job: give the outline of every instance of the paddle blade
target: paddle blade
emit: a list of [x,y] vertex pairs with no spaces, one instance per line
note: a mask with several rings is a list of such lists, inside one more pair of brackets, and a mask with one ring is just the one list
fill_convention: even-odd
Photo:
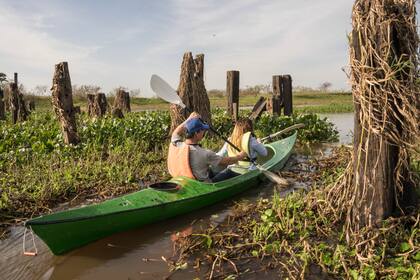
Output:
[[276,184],[282,186],[288,186],[289,184],[289,182],[285,179],[274,173],[266,169],[262,168],[260,168],[260,169],[265,176],[271,181]]
[[150,84],[152,89],[157,95],[159,97],[172,104],[175,104],[180,106],[185,109],[185,106],[175,90],[165,81],[157,75],[153,74],[151,78]]

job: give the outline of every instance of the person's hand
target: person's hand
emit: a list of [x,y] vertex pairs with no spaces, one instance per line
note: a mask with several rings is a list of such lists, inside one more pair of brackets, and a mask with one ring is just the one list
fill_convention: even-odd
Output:
[[261,139],[259,138],[256,139],[258,143],[261,143]]
[[196,112],[192,112],[188,118],[187,120],[195,118],[201,118],[200,114],[199,114]]
[[247,157],[247,153],[243,151],[241,153],[237,155],[237,159],[240,160],[242,160],[246,158]]

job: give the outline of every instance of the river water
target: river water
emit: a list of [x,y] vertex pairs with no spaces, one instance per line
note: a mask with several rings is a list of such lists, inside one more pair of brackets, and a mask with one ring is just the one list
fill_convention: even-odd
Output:
[[[254,201],[262,197],[269,197],[273,192],[273,186],[266,185],[251,190],[235,198],[198,211],[159,223],[150,225],[139,229],[113,235],[90,244],[62,256],[54,256],[40,239],[35,236],[35,241],[38,251],[37,257],[22,255],[23,227],[12,227],[10,235],[7,239],[0,241],[0,279],[58,279],[62,280],[77,279],[162,279],[170,275],[167,264],[163,258],[169,259],[173,253],[173,242],[174,234],[190,228],[206,227],[211,223],[222,223],[229,213],[235,201],[246,200]],[[352,113],[344,114],[325,114],[320,117],[326,117],[335,124],[340,134],[340,143],[348,144],[352,141],[353,117]],[[192,279],[198,276],[193,268],[187,268],[171,275],[170,279]],[[302,156],[293,155],[290,162],[300,162]],[[27,236],[27,246],[31,245],[31,236]],[[329,150],[329,146],[324,146],[320,149]]]

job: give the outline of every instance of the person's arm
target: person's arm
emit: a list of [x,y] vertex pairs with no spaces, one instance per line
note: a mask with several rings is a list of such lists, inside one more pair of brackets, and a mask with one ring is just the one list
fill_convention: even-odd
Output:
[[227,145],[228,145],[226,141],[223,146],[217,153],[217,155],[222,156],[220,157],[225,157],[227,154]]
[[264,144],[260,143],[255,137],[251,137],[250,142],[251,149],[256,152],[259,156],[267,156],[268,152]]
[[194,118],[200,118],[200,116],[198,113],[194,112],[190,114],[190,115],[186,120],[176,127],[171,136],[171,142],[173,142],[176,140],[180,139],[183,134],[184,134],[186,130],[185,129],[185,125],[188,120]]
[[237,163],[239,161],[247,157],[247,154],[245,152],[241,152],[239,155],[231,157],[224,157],[220,160],[219,165],[226,166]]

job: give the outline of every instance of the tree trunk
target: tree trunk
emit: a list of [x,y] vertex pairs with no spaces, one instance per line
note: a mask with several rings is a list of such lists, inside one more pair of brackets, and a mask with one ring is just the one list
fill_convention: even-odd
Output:
[[397,210],[415,202],[409,200],[416,197],[413,188],[413,182],[409,175],[409,164],[408,149],[416,138],[418,133],[419,113],[416,107],[419,103],[418,96],[419,89],[415,82],[417,65],[416,52],[418,48],[418,37],[415,25],[415,10],[414,1],[403,2],[392,0],[386,3],[378,0],[360,0],[355,3],[353,10],[353,29],[351,39],[351,48],[352,88],[355,106],[354,155],[353,170],[354,174],[352,182],[354,194],[350,208],[350,221],[356,229],[366,226],[374,226]]
[[4,93],[1,87],[0,89],[0,120],[4,120],[6,119],[5,110]]
[[77,144],[79,141],[79,137],[77,133],[76,121],[74,109],[73,105],[71,81],[67,62],[62,62],[55,65],[55,71],[53,79],[53,84],[51,89],[52,95],[52,101],[55,112],[60,122],[65,144]]

